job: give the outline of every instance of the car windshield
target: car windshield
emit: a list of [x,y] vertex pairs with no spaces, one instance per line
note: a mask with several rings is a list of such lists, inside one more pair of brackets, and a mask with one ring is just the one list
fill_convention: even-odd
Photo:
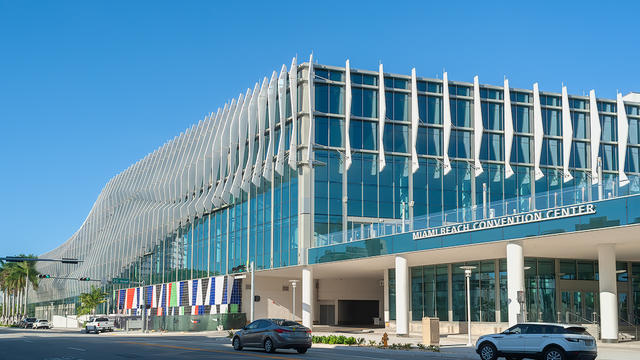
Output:
[[587,328],[576,326],[571,326],[573,327],[568,327],[565,329],[566,333],[570,334],[583,335],[590,335],[586,329]]

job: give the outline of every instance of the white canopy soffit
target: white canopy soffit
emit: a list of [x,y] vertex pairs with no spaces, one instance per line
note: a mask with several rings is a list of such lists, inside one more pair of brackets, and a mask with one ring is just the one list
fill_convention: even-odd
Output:
[[352,161],[351,147],[350,140],[350,127],[351,111],[352,99],[351,78],[350,63],[347,58],[345,65],[345,128],[344,132],[345,142],[345,170],[348,170],[350,168]]
[[533,132],[534,138],[534,168],[535,180],[541,179],[544,175],[540,168],[540,164],[542,149],[544,132],[543,128],[541,107],[538,83],[533,83],[533,110],[534,116],[533,120],[534,124]]
[[592,184],[597,184],[599,180],[598,177],[598,157],[600,145],[601,133],[601,128],[599,118],[599,113],[597,107],[597,102],[595,92],[595,90],[590,90],[590,110],[591,150],[591,174]]
[[482,144],[483,132],[483,125],[481,104],[479,82],[478,76],[474,76],[474,94],[473,98],[474,104],[474,123],[473,127],[474,139],[474,167],[476,176],[481,174],[483,171],[482,165],[480,161],[480,153]]
[[450,103],[449,87],[448,76],[447,72],[443,72],[443,82],[442,86],[443,96],[443,165],[443,174],[445,175],[449,173],[452,169],[448,153],[452,125]]
[[416,147],[417,141],[418,132],[419,124],[419,110],[418,101],[417,86],[416,71],[414,67],[411,72],[411,153],[412,173],[414,173],[418,170],[419,166],[418,156]]
[[505,143],[504,146],[505,174],[505,178],[510,178],[514,173],[514,172],[510,164],[511,152],[514,134],[512,114],[510,94],[509,81],[505,77],[504,82],[504,139]]
[[621,93],[617,93],[617,116],[618,138],[618,157],[619,165],[618,163],[619,185],[622,186],[629,184],[628,178],[624,170],[625,166],[628,138],[628,128],[629,126],[623,98]]
[[572,124],[567,87],[563,85],[562,88],[562,123],[563,145],[563,176],[564,182],[570,182],[573,178],[569,170],[569,166],[571,153],[573,133]]
[[384,146],[383,142],[386,111],[385,89],[384,80],[384,72],[382,63],[379,64],[378,85],[378,150],[378,154],[379,172],[383,171],[386,164],[384,152]]

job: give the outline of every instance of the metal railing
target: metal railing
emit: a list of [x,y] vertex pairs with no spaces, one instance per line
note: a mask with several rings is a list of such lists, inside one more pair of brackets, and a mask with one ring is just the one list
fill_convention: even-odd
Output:
[[408,216],[409,202],[402,202],[400,213],[404,214],[399,218],[380,218],[378,222],[354,222],[353,228],[324,234],[316,234],[314,247],[323,246],[362,240],[412,231],[451,225],[536,211],[580,204],[632,195],[640,192],[635,186],[632,190],[631,184],[623,189],[614,185],[600,183],[596,185],[586,184],[571,187],[560,190],[543,192],[532,195],[527,195],[474,205],[464,206],[460,208],[421,216],[416,216],[410,220]]

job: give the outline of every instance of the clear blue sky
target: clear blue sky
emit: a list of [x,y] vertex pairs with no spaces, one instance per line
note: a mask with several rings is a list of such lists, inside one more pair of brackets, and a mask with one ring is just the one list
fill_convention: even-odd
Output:
[[0,1],[0,256],[23,252],[41,254],[61,244],[79,228],[104,185],[110,178],[254,84],[297,54],[301,62],[307,60],[311,50],[319,63],[341,65],[349,57],[352,67],[373,70],[381,60],[387,72],[408,74],[415,65],[419,76],[436,77],[446,67],[450,80],[471,81],[477,73],[481,82],[500,85],[505,74],[513,87],[530,88],[536,80],[543,91],[559,91],[563,81],[572,93],[581,94],[595,87],[598,96],[613,98],[618,88],[621,92],[640,91],[639,1],[511,2],[499,6],[490,1],[440,1],[434,6],[425,1],[403,2],[300,1],[280,4],[269,1]]

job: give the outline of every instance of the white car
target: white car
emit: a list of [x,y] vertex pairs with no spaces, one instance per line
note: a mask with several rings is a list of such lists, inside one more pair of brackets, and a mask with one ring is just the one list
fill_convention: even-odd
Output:
[[100,332],[112,332],[114,327],[113,323],[109,318],[105,317],[99,317],[95,318],[90,318],[86,325],[85,324],[86,333],[90,333],[93,332],[97,334]]
[[594,360],[597,356],[596,340],[583,327],[574,325],[547,323],[524,323],[513,326],[501,333],[481,336],[476,343],[476,351],[482,360],[494,360],[501,356],[509,360],[513,360],[527,358],[549,360]]
[[40,320],[36,320],[33,324],[33,329],[51,329],[52,327],[48,322],[47,320],[43,319],[38,319]]

